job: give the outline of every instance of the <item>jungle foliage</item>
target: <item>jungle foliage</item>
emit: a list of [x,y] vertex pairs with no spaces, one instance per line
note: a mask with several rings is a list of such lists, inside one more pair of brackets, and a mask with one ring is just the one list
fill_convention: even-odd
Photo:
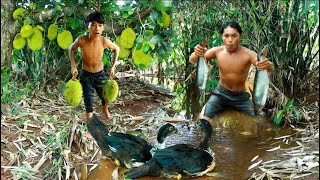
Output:
[[[15,30],[17,34],[26,22],[34,27],[42,28],[43,44],[39,50],[32,50],[27,46],[19,50],[13,50],[13,55],[8,67],[2,67],[2,96],[6,102],[12,96],[5,92],[9,85],[9,81],[22,84],[26,87],[31,84],[33,91],[44,90],[49,83],[61,85],[60,81],[66,82],[70,77],[70,64],[66,50],[59,47],[57,41],[47,39],[47,31],[50,25],[54,23],[58,26],[58,33],[67,30],[71,32],[73,39],[86,33],[85,17],[94,10],[99,10],[104,14],[107,21],[106,28],[106,35],[114,42],[123,30],[129,27],[135,31],[137,38],[134,43],[135,48],[141,49],[146,53],[151,53],[152,61],[151,67],[137,66],[133,63],[132,54],[125,58],[120,59],[120,66],[128,66],[133,69],[146,70],[155,69],[160,77],[169,77],[173,78],[177,92],[191,92],[191,94],[185,93],[175,102],[176,106],[194,113],[200,111],[186,106],[185,100],[189,100],[200,95],[190,91],[193,81],[188,80],[186,84],[179,83],[187,78],[194,68],[188,61],[189,56],[193,51],[193,47],[204,39],[209,40],[208,47],[222,45],[222,40],[218,32],[221,24],[226,21],[235,20],[239,22],[243,30],[243,36],[242,45],[257,51],[265,45],[269,46],[270,52],[268,57],[275,65],[276,70],[271,77],[272,86],[276,92],[271,102],[280,110],[289,99],[296,99],[301,97],[300,95],[318,90],[318,84],[314,81],[317,77],[319,72],[319,48],[318,44],[319,36],[319,21],[318,16],[319,2],[314,0],[300,0],[254,1],[250,0],[242,1],[216,1],[212,0],[206,1],[175,1],[155,0],[121,1],[122,4],[114,0],[82,0],[38,1],[16,0],[15,8],[23,8],[28,12],[15,21]],[[207,92],[211,91],[218,82],[218,72],[214,62],[212,62],[213,68],[207,86]],[[170,25],[164,27],[163,12],[170,16]],[[111,53],[106,49],[104,60],[107,68]],[[81,59],[78,52],[75,59],[81,67]],[[2,15],[7,10],[1,9]]]

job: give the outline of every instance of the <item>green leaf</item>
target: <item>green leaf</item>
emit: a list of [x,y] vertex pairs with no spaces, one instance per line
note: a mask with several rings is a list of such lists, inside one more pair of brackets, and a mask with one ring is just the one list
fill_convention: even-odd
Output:
[[172,1],[170,0],[159,0],[155,2],[154,3],[155,8],[159,11],[165,11],[169,10],[172,5]]
[[279,110],[281,111],[278,111],[276,116],[274,117],[274,121],[273,119],[275,125],[278,126],[279,126],[282,120],[283,116],[283,110]]
[[145,32],[144,30],[144,35],[147,36],[152,36],[153,35],[153,31],[151,30],[146,30]]
[[29,5],[29,7],[31,10],[35,10],[37,6],[36,3],[32,3],[32,1]]
[[158,19],[161,19],[161,15],[160,17],[159,12],[155,11],[151,11],[150,16],[151,17],[149,17],[152,23],[155,24],[157,23]]
[[121,15],[123,18],[128,18],[130,15],[127,13],[125,13]]
[[142,49],[145,54],[147,54],[150,47],[148,43],[144,43],[142,46]]
[[42,26],[38,25],[36,26],[40,31],[44,31],[44,28]]
[[135,41],[136,41],[137,45],[139,43],[141,43],[143,42],[143,39],[140,35],[139,37],[137,37]]
[[28,17],[23,21],[24,25],[31,25],[35,23],[34,19],[33,19],[29,17]]
[[133,179],[126,177],[125,176],[125,180],[133,180]]
[[135,12],[132,10],[132,8],[131,8],[129,9],[128,10],[128,14],[131,15]]
[[146,69],[146,66],[144,64],[140,64],[136,66],[138,67],[138,68],[142,70]]
[[294,99],[290,99],[292,100],[288,101],[284,108],[284,111],[287,112],[292,106],[294,102]]
[[108,11],[117,11],[120,9],[112,4],[110,4],[107,8]]
[[149,45],[153,51],[155,48],[155,44],[151,43],[149,43]]
[[173,36],[173,32],[174,34],[173,30],[163,30],[162,33],[163,35],[168,36]]
[[156,44],[161,41],[161,37],[158,35],[156,35],[151,38],[150,43]]
[[103,55],[103,59],[104,67],[105,65],[108,70],[111,66],[111,65],[110,61],[109,61],[107,56],[105,52]]
[[62,9],[61,5],[57,4],[55,6],[55,10],[57,11],[61,11]]
[[137,43],[136,46],[136,50],[137,50],[141,49],[142,45],[142,43]]
[[294,106],[293,107],[293,111],[294,115],[296,118],[297,123],[299,120],[300,122],[301,116],[301,115],[298,109]]

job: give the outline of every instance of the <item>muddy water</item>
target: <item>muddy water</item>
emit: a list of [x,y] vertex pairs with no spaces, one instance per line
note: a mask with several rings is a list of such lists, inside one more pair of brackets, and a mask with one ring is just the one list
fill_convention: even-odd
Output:
[[[246,169],[252,164],[251,161],[256,155],[259,155],[259,159],[262,159],[269,154],[266,150],[273,148],[281,144],[282,149],[291,146],[275,140],[272,138],[295,133],[290,129],[276,130],[270,121],[262,118],[250,117],[234,111],[227,111],[215,118],[210,122],[213,127],[213,135],[210,142],[210,148],[214,151],[216,158],[216,167],[210,174],[210,176],[206,176],[194,178],[184,178],[187,179],[197,179],[201,180],[218,179],[224,179],[228,180],[233,179],[247,179],[251,176],[253,172]],[[184,124],[176,124],[176,125],[181,133],[169,137],[166,142],[166,146],[178,143],[187,143],[196,145],[200,142],[202,135],[200,130],[196,123],[192,123],[188,125]],[[118,171],[113,171],[116,169],[116,165],[110,160],[102,160],[100,164],[89,174],[88,179],[93,180],[104,179],[102,180],[112,179],[112,173],[118,172],[118,179],[123,179],[124,168],[122,168]],[[152,179],[156,180],[162,178],[148,177],[138,178],[142,180]],[[155,141],[154,137],[148,140],[152,145]]]

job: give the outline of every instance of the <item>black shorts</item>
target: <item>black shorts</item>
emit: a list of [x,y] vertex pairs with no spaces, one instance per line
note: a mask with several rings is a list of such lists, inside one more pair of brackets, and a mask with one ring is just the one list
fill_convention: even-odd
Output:
[[205,105],[204,116],[211,118],[228,109],[234,109],[245,113],[249,115],[254,115],[253,104],[251,99],[250,98],[250,94],[245,91],[246,90],[239,92],[233,92],[228,90],[224,88],[219,84],[218,84],[214,91],[212,95]]
[[93,112],[94,91],[94,89],[97,93],[100,99],[101,99],[102,105],[105,105],[106,103],[105,99],[103,97],[103,87],[104,83],[108,80],[108,77],[105,71],[103,70],[99,72],[94,73],[88,72],[82,69],[80,73],[80,81],[82,85],[84,98],[85,108],[87,113],[89,112]]

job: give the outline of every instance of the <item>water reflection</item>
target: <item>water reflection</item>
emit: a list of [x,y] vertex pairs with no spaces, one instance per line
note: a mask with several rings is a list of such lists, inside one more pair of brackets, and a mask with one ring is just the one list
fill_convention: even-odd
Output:
[[[216,158],[216,166],[212,173],[213,177],[206,176],[194,178],[187,178],[191,179],[207,180],[212,179],[248,179],[251,175],[253,173],[247,170],[251,163],[251,159],[257,155],[259,155],[259,159],[263,159],[270,158],[266,150],[275,146],[275,143],[281,144],[283,148],[290,145],[281,142],[277,142],[272,138],[293,133],[291,129],[281,129],[281,131],[276,130],[271,122],[266,119],[248,116],[235,111],[226,111],[210,121],[213,127],[213,135],[210,144],[211,149],[215,152]],[[176,125],[181,133],[170,137],[167,142],[167,146],[178,143],[187,143],[196,145],[200,142],[202,134],[195,122],[188,125],[181,123],[177,123]],[[114,163],[108,160],[103,160],[89,175],[88,179],[112,179],[112,173],[116,167]],[[118,179],[123,179],[123,175],[122,172],[126,170],[121,167]],[[138,178],[142,180],[153,179],[160,179],[162,178],[148,177]],[[154,136],[147,140],[152,144],[156,141]]]

